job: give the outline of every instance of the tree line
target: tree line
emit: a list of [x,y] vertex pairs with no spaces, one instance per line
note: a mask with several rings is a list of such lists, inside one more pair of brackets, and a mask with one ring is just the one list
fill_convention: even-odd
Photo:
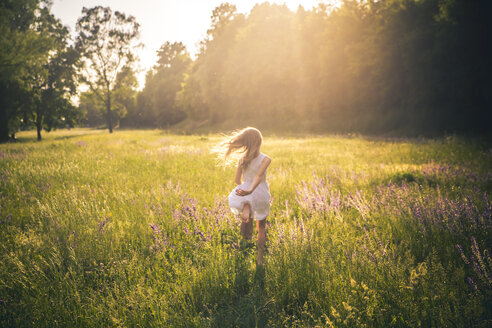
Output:
[[[77,95],[79,86],[85,86],[93,96],[91,100],[94,106],[103,111],[109,131],[112,132],[119,115],[123,116],[127,102],[131,100],[136,81],[131,67],[134,62],[139,30],[139,25],[133,17],[106,7],[83,8],[82,15],[77,22],[76,28],[78,35],[72,40],[68,28],[51,13],[51,0],[0,0],[0,142],[15,138],[15,131],[36,127],[38,140],[42,139],[40,132],[62,127],[72,127],[82,121],[86,114],[81,107],[74,105],[74,100]],[[87,93],[81,93],[81,105],[86,103]]]
[[[238,13],[234,4],[224,3],[213,10],[210,27],[196,57],[192,59],[182,42],[164,43],[158,52],[158,62],[147,73],[143,89],[139,92],[133,66],[139,26],[134,17],[102,7],[85,8],[77,24],[78,37],[70,44],[67,29],[50,13],[48,1],[26,0],[13,1],[1,0],[0,17],[1,122],[0,133],[3,141],[12,133],[27,126],[49,129],[78,123],[93,126],[104,125],[111,131],[115,126],[167,128],[183,121],[189,126],[235,128],[249,124],[270,130],[415,134],[470,133],[488,133],[491,122],[492,21],[487,18],[492,8],[489,0],[346,0],[335,6],[321,3],[315,8],[291,10],[287,6],[265,3],[255,5],[248,14]],[[86,84],[87,91],[80,93],[78,107],[71,102],[79,84]]]

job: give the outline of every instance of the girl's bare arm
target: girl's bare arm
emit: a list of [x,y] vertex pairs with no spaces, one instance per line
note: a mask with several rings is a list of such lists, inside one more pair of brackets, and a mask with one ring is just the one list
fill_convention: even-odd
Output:
[[269,157],[265,157],[262,162],[258,170],[258,174],[254,177],[253,182],[249,190],[236,189],[236,193],[237,195],[244,196],[252,193],[259,184],[261,182],[263,175],[264,175],[267,168],[270,164],[271,163],[271,159]]
[[239,185],[242,183],[241,176],[242,178],[242,170],[241,165],[238,164],[236,172],[235,181],[236,184]]

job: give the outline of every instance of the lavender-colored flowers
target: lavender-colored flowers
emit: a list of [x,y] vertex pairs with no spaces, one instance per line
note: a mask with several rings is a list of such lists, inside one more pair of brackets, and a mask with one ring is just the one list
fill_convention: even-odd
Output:
[[463,249],[461,245],[457,244],[456,246],[459,252],[461,257],[465,264],[469,264],[470,263],[465,254],[464,253]]
[[333,216],[339,219],[343,208],[342,196],[339,190],[333,187],[333,182],[327,182],[328,178],[317,178],[316,175],[314,180],[309,186],[306,182],[302,182],[300,185],[296,186],[296,200],[299,206],[311,214],[321,214]]
[[159,252],[164,250],[164,247],[168,244],[167,237],[161,230],[161,229],[157,224],[151,223],[150,226],[153,232],[153,243],[150,247],[151,251],[155,252]]
[[490,274],[492,271],[492,262],[489,251],[486,248],[482,255],[479,248],[478,244],[475,237],[471,237],[471,254],[469,260],[464,253],[463,249],[461,245],[457,245],[458,250],[462,259],[464,263],[471,266],[477,278],[478,284],[470,277],[467,278],[468,283],[472,288],[475,291],[482,289],[492,289],[492,279]]

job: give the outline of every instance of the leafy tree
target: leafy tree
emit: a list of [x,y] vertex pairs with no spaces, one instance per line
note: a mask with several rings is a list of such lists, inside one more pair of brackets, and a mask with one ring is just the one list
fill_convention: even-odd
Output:
[[180,92],[179,102],[184,110],[185,110],[196,119],[206,118],[210,125],[227,119],[228,109],[231,105],[227,96],[229,91],[223,84],[222,77],[227,71],[228,56],[235,43],[236,36],[245,19],[244,15],[237,13],[236,6],[229,3],[224,3],[214,9],[211,17],[212,23],[211,27],[207,32],[206,39],[201,43],[201,47],[199,55],[194,64],[190,75],[187,79],[187,83]]
[[181,90],[184,79],[191,63],[191,59],[184,45],[180,42],[173,43],[165,42],[158,51],[158,61],[154,68],[147,73],[145,87],[138,96],[139,112],[139,118],[143,124],[164,127],[177,123],[185,118],[185,113],[177,104],[177,93]]
[[27,107],[27,115],[31,117],[37,131],[37,139],[41,140],[41,132],[44,127],[48,131],[54,128],[61,127],[66,125],[73,126],[78,116],[77,108],[71,104],[70,97],[76,93],[75,66],[79,57],[77,51],[72,47],[68,47],[69,32],[67,28],[57,19],[50,13],[48,6],[40,9],[38,16],[39,18],[37,29],[39,33],[50,39],[50,48],[47,62],[31,66],[31,73],[26,82],[29,86],[29,101],[25,100],[24,106]]
[[115,110],[114,112],[118,114],[114,116],[115,121],[119,116],[123,118],[127,121],[133,118],[128,116],[128,113],[135,113],[136,109],[137,90],[138,84],[137,78],[134,71],[131,67],[126,66],[119,72],[116,79],[114,95]]
[[107,121],[104,114],[105,110],[105,106],[101,99],[89,90],[80,94],[79,103],[78,107],[82,117],[81,123],[87,126],[97,127],[105,125]]
[[38,0],[1,0],[0,5],[0,141],[9,141],[9,134],[14,134],[18,129],[27,109],[25,101],[29,94],[29,86],[27,82],[31,76],[31,71],[47,62],[51,48],[52,41],[48,35],[39,33],[38,29],[44,16],[38,14],[42,6],[48,6],[49,2]]
[[[113,92],[113,104],[114,108],[111,113],[112,117],[112,121],[116,126],[121,117],[126,121],[134,119],[132,115],[136,109],[136,99],[138,82],[135,73],[131,67],[126,66],[118,73]],[[106,107],[104,102],[93,91],[89,90],[82,93],[79,102],[79,107],[81,114],[83,123],[89,126],[102,126],[107,122],[106,115]],[[127,121],[125,124],[130,125]]]
[[113,11],[108,7],[97,6],[89,9],[84,7],[82,11],[83,16],[77,21],[76,29],[78,33],[76,45],[83,57],[83,68],[81,72],[81,81],[88,85],[91,91],[105,106],[105,113],[108,129],[112,133],[116,116],[125,115],[115,103],[115,90],[117,86],[118,75],[124,68],[129,66],[136,59],[133,52],[139,32],[139,25],[133,16],[128,16],[118,11]]

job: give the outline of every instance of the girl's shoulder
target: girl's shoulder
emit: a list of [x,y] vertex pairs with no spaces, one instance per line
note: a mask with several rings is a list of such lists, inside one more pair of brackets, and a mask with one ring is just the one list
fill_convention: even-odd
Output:
[[267,155],[263,153],[260,153],[261,161],[262,161],[266,158],[268,158],[271,162],[271,158]]

